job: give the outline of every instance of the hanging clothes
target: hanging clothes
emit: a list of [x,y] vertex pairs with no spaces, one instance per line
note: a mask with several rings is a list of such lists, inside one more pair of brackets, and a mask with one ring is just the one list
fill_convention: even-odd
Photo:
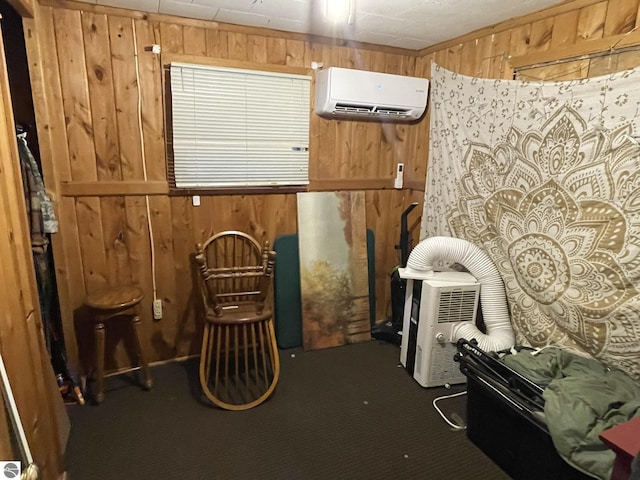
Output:
[[19,152],[23,176],[27,206],[30,220],[30,226],[33,246],[46,248],[47,240],[43,234],[50,233],[56,233],[58,230],[58,222],[54,211],[53,204],[45,188],[41,173],[39,167],[28,146],[25,133],[17,134]]
[[55,214],[53,203],[45,188],[40,168],[27,143],[26,132],[17,133],[17,139],[25,199],[30,230],[32,250],[42,319],[47,350],[63,396],[65,387],[68,396],[72,396],[77,403],[84,404],[84,400],[77,377],[70,369],[68,365],[62,329],[53,262],[53,257],[49,247],[49,234],[58,232],[58,221]]

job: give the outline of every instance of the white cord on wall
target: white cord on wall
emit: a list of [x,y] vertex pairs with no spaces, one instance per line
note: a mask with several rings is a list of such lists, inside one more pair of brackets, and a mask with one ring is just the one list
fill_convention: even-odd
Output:
[[[136,34],[135,19],[132,19],[132,24],[134,52],[137,94],[137,108],[138,124],[140,137],[141,155],[143,171],[143,178],[145,182],[148,181],[143,129],[142,120],[142,102],[140,84],[140,80],[138,56],[138,48]],[[150,207],[149,196],[145,194],[145,199],[150,242],[152,281],[153,299],[155,303],[157,299],[156,274],[154,241]]]

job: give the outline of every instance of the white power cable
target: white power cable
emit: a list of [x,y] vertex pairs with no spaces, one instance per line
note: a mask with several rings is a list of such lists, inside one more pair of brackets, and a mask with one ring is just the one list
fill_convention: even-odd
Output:
[[445,421],[448,424],[455,430],[465,430],[467,425],[462,424],[462,425],[455,423],[448,419],[438,406],[437,402],[441,400],[446,399],[457,397],[463,395],[464,395],[468,392],[466,390],[460,392],[435,398],[432,403],[434,407],[439,414]]
[[[145,182],[148,181],[143,129],[142,120],[142,102],[140,84],[140,78],[138,56],[138,48],[136,34],[135,19],[132,19],[132,24],[134,52],[137,94],[137,109],[138,123],[140,138],[141,155],[143,171],[143,178]],[[154,241],[149,198],[149,195],[145,195],[145,199],[150,242],[152,279],[153,301],[157,300],[156,273]]]

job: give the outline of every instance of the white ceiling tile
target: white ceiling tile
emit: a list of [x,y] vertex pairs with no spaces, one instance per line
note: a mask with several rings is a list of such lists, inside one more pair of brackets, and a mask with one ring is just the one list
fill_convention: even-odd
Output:
[[219,8],[208,6],[191,4],[190,0],[160,0],[160,12],[165,14],[204,20],[213,20]]
[[220,8],[214,18],[215,21],[241,25],[261,27],[267,28],[269,23],[270,17],[263,15],[250,12],[244,12],[221,9]]
[[146,12],[157,13],[159,10],[159,0],[101,0],[91,3],[97,3],[101,5],[140,11]]
[[508,19],[534,12],[565,1],[561,0],[354,0],[356,12],[354,25],[333,24],[323,16],[323,0],[85,0],[86,2],[178,16],[232,23],[292,32],[306,33],[411,49],[420,49]]

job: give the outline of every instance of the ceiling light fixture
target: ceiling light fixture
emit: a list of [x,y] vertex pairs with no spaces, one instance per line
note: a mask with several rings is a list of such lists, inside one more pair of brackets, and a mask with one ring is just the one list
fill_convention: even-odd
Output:
[[355,14],[355,0],[325,0],[325,17],[334,23],[345,22],[350,25],[354,24]]

